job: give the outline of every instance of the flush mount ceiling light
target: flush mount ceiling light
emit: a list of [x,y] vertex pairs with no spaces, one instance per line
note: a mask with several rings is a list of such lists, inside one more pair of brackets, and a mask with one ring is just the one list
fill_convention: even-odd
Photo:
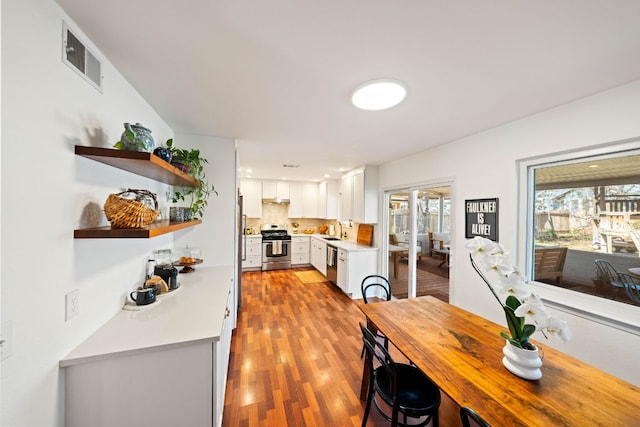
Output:
[[406,95],[406,87],[404,83],[398,80],[390,79],[377,79],[365,83],[356,88],[352,96],[352,103],[358,108],[366,110],[381,110],[393,107],[403,101]]

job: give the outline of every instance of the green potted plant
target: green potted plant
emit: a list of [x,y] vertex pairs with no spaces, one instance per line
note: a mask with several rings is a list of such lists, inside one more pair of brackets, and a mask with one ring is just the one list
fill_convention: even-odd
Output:
[[179,168],[189,174],[197,181],[199,185],[192,187],[181,187],[173,193],[172,200],[173,203],[184,201],[189,201],[191,217],[195,219],[199,219],[203,217],[205,207],[208,205],[208,199],[211,194],[219,195],[213,184],[208,183],[204,169],[204,164],[209,162],[206,158],[201,157],[199,149],[180,149],[173,146],[173,139],[169,139],[166,143],[167,148],[171,151],[172,157],[172,163],[178,163],[184,166]]

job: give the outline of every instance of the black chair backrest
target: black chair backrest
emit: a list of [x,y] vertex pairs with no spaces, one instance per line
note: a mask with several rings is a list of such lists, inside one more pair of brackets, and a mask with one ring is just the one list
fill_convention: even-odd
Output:
[[463,427],[491,427],[483,418],[469,407],[461,407],[460,412],[461,419],[462,421]]
[[367,294],[371,291],[375,291],[375,295],[381,294],[381,297],[386,301],[391,301],[391,289],[389,281],[384,276],[378,275],[369,275],[364,278],[361,283],[361,289],[364,302],[365,304],[369,303],[368,298],[370,298]]
[[374,333],[361,323],[360,326],[363,336],[363,340],[366,352],[365,362],[368,367],[370,375],[369,378],[373,380],[374,366],[374,359],[376,359],[380,366],[385,370],[390,382],[390,391],[394,401],[396,400],[397,388],[397,370],[395,363],[385,347],[381,343],[377,341]]

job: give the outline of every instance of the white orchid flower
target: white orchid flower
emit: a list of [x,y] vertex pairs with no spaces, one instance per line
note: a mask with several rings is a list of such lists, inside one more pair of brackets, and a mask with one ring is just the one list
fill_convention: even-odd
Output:
[[509,275],[506,279],[502,284],[501,292],[505,294],[514,296],[520,300],[527,298],[530,294],[530,290],[528,284],[523,281],[516,275]]
[[498,245],[494,242],[488,239],[477,236],[465,243],[465,247],[469,252],[472,256],[490,254],[495,250]]
[[505,277],[511,275],[515,270],[514,266],[511,263],[507,255],[491,255],[483,258],[480,262],[481,266],[491,275],[495,277],[498,281]]
[[525,298],[524,302],[515,310],[515,315],[519,317],[524,317],[531,320],[536,324],[547,324],[549,316],[541,300],[538,296],[532,294]]
[[562,341],[566,343],[571,339],[572,335],[571,331],[568,326],[567,322],[558,318],[554,317],[548,317],[546,323],[540,326],[540,328],[550,335],[555,335],[559,337]]

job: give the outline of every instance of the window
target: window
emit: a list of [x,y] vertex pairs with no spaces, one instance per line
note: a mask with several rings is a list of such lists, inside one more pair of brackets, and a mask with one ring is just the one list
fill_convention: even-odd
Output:
[[[637,140],[620,144],[540,159],[520,162],[521,179],[527,189],[526,204],[519,207],[526,212],[526,229],[521,238],[528,243],[525,258],[529,277],[537,281],[552,286],[640,307],[640,302],[628,286],[640,288],[640,276],[634,276],[635,268],[640,268],[640,146]],[[611,266],[614,271],[607,272],[606,266]]]

